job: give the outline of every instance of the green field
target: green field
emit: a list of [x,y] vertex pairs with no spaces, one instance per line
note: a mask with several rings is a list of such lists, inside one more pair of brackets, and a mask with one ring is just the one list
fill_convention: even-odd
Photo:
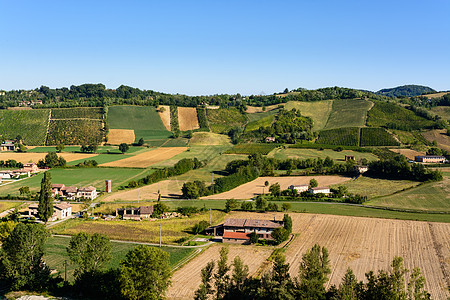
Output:
[[350,146],[359,146],[360,142],[360,128],[356,127],[349,127],[345,128],[338,128],[320,131],[319,136],[316,142],[319,144],[337,145]]
[[[112,184],[113,190],[117,190],[118,186],[126,184],[130,179],[144,177],[150,170],[127,168],[75,168],[73,169],[53,169],[49,171],[52,176],[52,183],[55,184],[75,185],[79,187],[92,185],[100,191],[104,191],[104,181],[107,179],[112,180]],[[23,186],[28,186],[32,192],[37,192],[40,188],[40,182],[43,177],[43,173],[38,174],[38,175],[6,185],[0,186],[0,195],[19,195],[19,188]]]
[[431,109],[431,111],[441,117],[441,118],[450,122],[450,107],[448,106],[436,106]]
[[92,144],[99,145],[103,140],[104,133],[103,130],[103,122],[99,120],[81,119],[57,119],[55,120],[51,119],[49,125],[49,130],[47,138],[46,145],[56,145],[60,144],[71,145],[87,145]]
[[[424,184],[412,189],[399,193],[384,197],[374,199],[364,204],[370,205],[403,209],[408,209],[430,211],[435,211],[450,212],[450,179],[445,177],[444,181]],[[450,219],[450,215],[448,215],[449,221]]]
[[231,145],[229,137],[225,135],[208,132],[195,132],[189,142],[189,145],[193,146],[198,145],[215,145],[213,146],[220,145]]
[[352,99],[346,100],[343,99],[339,100],[334,100],[332,106],[332,110],[329,117],[324,129],[329,129],[345,127],[357,127],[364,126],[366,121],[367,111],[372,107],[372,102],[365,100],[356,99]]
[[189,139],[180,137],[179,138],[175,138],[169,139],[164,143],[160,146],[165,147],[185,147],[188,145]]
[[239,112],[236,108],[226,108],[224,109],[207,109],[207,118],[212,132],[217,133],[227,133],[231,128],[236,127],[243,127],[247,121],[247,117]]
[[102,119],[103,117],[103,108],[99,107],[78,107],[74,108],[56,108],[52,109],[51,114],[51,119],[72,119],[76,118],[89,119]]
[[[123,152],[119,151],[118,146],[99,146],[96,152],[98,154],[123,154],[121,153]],[[27,151],[27,152],[38,153],[42,153],[53,152],[57,149],[53,146],[44,146],[42,147],[36,147]],[[80,152],[80,146],[65,146],[65,148],[61,151],[64,152]],[[129,150],[125,153],[127,154],[134,153],[140,151],[141,151],[146,148],[135,146],[129,146]]]
[[[44,260],[51,269],[56,269],[64,279],[64,261],[68,261],[67,272],[67,278],[69,281],[73,280],[73,273],[76,267],[70,260],[67,254],[67,250],[66,249],[69,244],[70,238],[62,237],[50,237],[47,241],[45,247],[45,253]],[[111,242],[112,246],[112,258],[105,268],[118,268],[121,260],[125,259],[126,254],[139,244],[129,243]],[[190,255],[195,250],[191,248],[162,247],[161,249],[169,253],[170,255],[170,265],[173,267],[183,259]]]
[[226,153],[231,154],[245,154],[249,155],[254,154],[259,154],[266,155],[271,151],[277,147],[279,145],[273,144],[253,144],[247,143],[249,144],[239,144],[228,150]]
[[344,161],[345,155],[354,155],[356,160],[359,160],[364,158],[369,161],[373,161],[379,159],[371,153],[351,151],[351,150],[336,151],[329,149],[320,150],[316,149],[311,149],[291,148],[281,149],[277,148],[270,152],[268,156],[279,160],[294,159],[298,159],[317,158],[319,157],[323,159],[327,157],[327,156],[335,160],[340,161]]
[[316,131],[322,130],[325,126],[332,110],[333,100],[326,100],[324,101],[301,102],[299,101],[290,101],[285,104],[285,109],[290,110],[294,108],[300,111],[303,116],[312,117],[314,124],[313,130]]
[[142,137],[146,143],[156,140],[165,140],[171,136],[171,132],[167,131],[162,122],[155,108],[146,106],[112,106],[108,108],[107,123],[110,129],[129,129],[134,130],[136,139],[137,142]]
[[[245,129],[245,131],[252,131],[257,130],[261,127],[265,128],[271,126],[272,123],[274,122],[275,116],[276,115],[272,114],[257,120],[249,122],[246,126]],[[257,113],[249,115],[254,115]]]
[[22,136],[23,142],[27,145],[44,145],[45,143],[47,129],[50,112],[50,109],[37,109],[33,110],[0,110],[0,135],[6,139],[15,139],[18,135]]
[[413,111],[409,110],[394,103],[382,102],[377,101],[372,109],[368,113],[367,125],[373,127],[383,127],[408,131],[413,130],[417,130],[425,128],[432,128],[435,124],[435,122],[416,115]]
[[2,212],[6,210],[20,206],[23,203],[21,202],[14,202],[4,201],[0,201],[0,212]]
[[361,129],[360,146],[364,147],[365,146],[398,146],[399,142],[388,132],[383,128],[370,128],[366,127]]

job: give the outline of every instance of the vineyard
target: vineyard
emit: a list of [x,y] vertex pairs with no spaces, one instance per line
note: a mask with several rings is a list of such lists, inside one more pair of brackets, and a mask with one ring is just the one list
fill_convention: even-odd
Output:
[[179,129],[178,115],[178,110],[176,106],[170,106],[170,123],[171,129],[173,132],[177,132],[181,129]]
[[100,144],[103,139],[102,121],[98,120],[90,120],[68,119],[63,120],[51,120],[49,126],[49,131],[46,144],[48,145],[67,144],[65,145]]
[[398,146],[399,144],[397,140],[388,132],[383,128],[361,128],[361,131],[360,146]]
[[277,147],[277,145],[275,144],[239,144],[237,145],[236,145],[225,153],[230,154],[249,154],[247,155],[255,154],[259,154],[266,155],[271,151]]
[[23,142],[27,145],[44,145],[50,111],[47,109],[37,109],[33,110],[0,110],[0,134],[2,138],[9,139],[15,139],[19,134],[22,138]]
[[360,128],[356,127],[350,127],[346,128],[340,128],[320,131],[317,141],[318,144],[338,145],[349,146],[359,146]]
[[395,104],[386,102],[376,102],[373,108],[368,113],[367,125],[373,127],[383,127],[393,129],[405,130],[406,131],[417,130],[425,128],[434,128],[435,122],[416,115],[413,111],[407,109]]
[[88,107],[79,107],[75,108],[68,108],[52,109],[51,114],[51,119],[79,119],[77,118],[84,119],[102,119],[103,117],[103,108],[93,107],[94,108]]
[[204,108],[197,107],[197,112],[198,122],[200,127],[200,131],[209,131],[209,128],[206,113],[206,109]]
[[366,120],[367,112],[372,106],[372,102],[366,100],[354,99],[350,99],[346,100],[342,99],[333,101],[332,106],[332,110],[324,129],[331,129],[345,127],[355,127],[364,126]]
[[217,133],[227,133],[231,128],[236,127],[243,127],[247,120],[246,116],[242,114],[235,108],[229,108],[225,109],[207,109],[207,118],[212,132]]

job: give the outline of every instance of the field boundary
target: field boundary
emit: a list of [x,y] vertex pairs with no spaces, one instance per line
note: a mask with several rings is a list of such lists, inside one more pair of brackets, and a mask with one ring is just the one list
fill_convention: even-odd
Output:
[[434,248],[438,257],[440,268],[443,274],[444,274],[444,278],[447,284],[447,287],[450,287],[450,275],[447,271],[446,266],[445,257],[442,252],[442,244],[438,243],[435,232],[434,231],[432,223],[428,223],[430,234],[433,244],[433,248]]
[[48,119],[46,132],[45,137],[44,145],[47,145],[47,141],[48,137],[50,124],[52,109],[51,110],[50,108],[49,113]]

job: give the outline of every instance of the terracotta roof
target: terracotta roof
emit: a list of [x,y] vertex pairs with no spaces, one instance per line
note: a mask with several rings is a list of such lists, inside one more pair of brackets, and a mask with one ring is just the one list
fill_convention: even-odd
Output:
[[57,209],[61,209],[60,210],[66,209],[73,206],[71,206],[71,205],[65,202],[61,202],[63,203],[56,204],[53,206]]
[[52,184],[52,188],[63,188],[66,186],[63,184]]
[[139,209],[140,210],[140,214],[152,214],[154,210],[153,206],[140,206]]
[[60,190],[67,192],[65,193],[77,193],[78,190],[77,187],[73,186],[69,186],[68,187],[64,187]]
[[248,235],[248,233],[236,232],[224,232],[223,237],[223,238],[240,239],[248,240],[250,239]]
[[245,223],[246,220],[244,219],[226,219],[224,223],[224,226],[241,227],[243,227]]
[[78,190],[82,191],[95,191],[96,189],[95,187],[91,186],[87,187],[83,187]]

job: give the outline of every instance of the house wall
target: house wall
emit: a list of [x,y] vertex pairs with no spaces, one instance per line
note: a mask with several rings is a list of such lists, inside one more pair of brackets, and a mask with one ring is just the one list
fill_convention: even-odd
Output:
[[223,242],[225,243],[238,244],[248,244],[249,242],[249,240],[235,239],[223,238]]

